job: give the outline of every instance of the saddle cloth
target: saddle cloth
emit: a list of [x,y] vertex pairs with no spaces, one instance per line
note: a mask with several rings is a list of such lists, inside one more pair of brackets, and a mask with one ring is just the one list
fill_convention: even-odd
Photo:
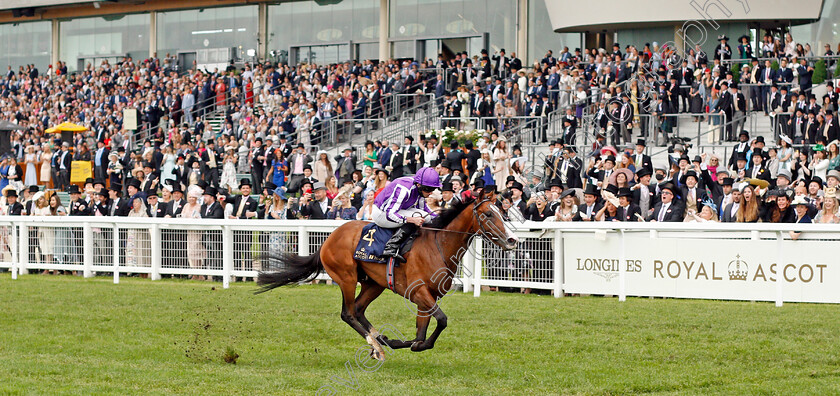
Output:
[[[370,223],[363,228],[360,239],[354,252],[354,259],[362,261],[380,263],[384,264],[388,261],[388,257],[381,256],[386,244],[393,234],[397,229],[382,228],[374,223]],[[413,243],[407,242],[399,249],[403,256]]]

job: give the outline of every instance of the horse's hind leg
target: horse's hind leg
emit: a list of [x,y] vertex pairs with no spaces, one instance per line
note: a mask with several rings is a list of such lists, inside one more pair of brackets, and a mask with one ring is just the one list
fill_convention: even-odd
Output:
[[351,279],[343,279],[337,280],[340,286],[342,293],[342,305],[341,318],[364,338],[372,348],[371,355],[378,360],[384,360],[385,357],[384,352],[379,342],[372,336],[368,330],[357,318],[355,304],[356,276]]

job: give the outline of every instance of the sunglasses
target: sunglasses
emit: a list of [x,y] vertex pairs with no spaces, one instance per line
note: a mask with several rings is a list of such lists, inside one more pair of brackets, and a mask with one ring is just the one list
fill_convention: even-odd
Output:
[[433,187],[425,186],[420,186],[420,191],[422,192],[426,192],[430,193],[434,191],[437,188]]

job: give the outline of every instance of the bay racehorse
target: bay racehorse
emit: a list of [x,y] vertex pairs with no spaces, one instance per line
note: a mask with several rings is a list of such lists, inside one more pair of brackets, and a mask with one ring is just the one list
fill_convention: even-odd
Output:
[[[407,261],[395,269],[393,277],[393,291],[417,305],[416,338],[410,341],[392,340],[379,333],[364,316],[368,305],[382,293],[388,284],[385,264],[358,261],[354,257],[355,247],[367,222],[352,221],[342,225],[333,232],[314,255],[303,257],[291,253],[272,258],[274,262],[279,262],[279,270],[275,272],[261,272],[257,280],[262,292],[278,287],[312,280],[323,268],[340,288],[343,296],[340,317],[362,336],[372,348],[371,356],[384,361],[383,343],[393,349],[410,347],[415,352],[433,348],[436,340],[447,324],[447,318],[436,302],[452,289],[452,280],[456,273],[458,264],[465,253],[473,236],[480,235],[506,251],[516,248],[519,239],[506,227],[495,203],[495,190],[481,190],[476,199],[469,198],[441,212],[428,226],[421,229],[412,247],[405,257]],[[435,317],[437,325],[430,337],[426,338],[431,315]],[[357,282],[361,284],[359,296],[355,295]]]

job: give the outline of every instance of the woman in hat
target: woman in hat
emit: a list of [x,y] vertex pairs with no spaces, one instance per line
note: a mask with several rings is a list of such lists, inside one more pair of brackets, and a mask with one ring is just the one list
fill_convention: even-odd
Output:
[[376,151],[374,147],[374,143],[371,141],[365,141],[365,152],[363,158],[363,166],[372,166],[378,162],[378,156]]
[[840,223],[840,214],[838,204],[837,189],[830,187],[826,189],[823,197],[822,208],[814,219],[814,223],[831,224],[835,224]]
[[718,222],[718,211],[716,206],[713,201],[707,198],[703,203],[702,208],[699,214],[692,210],[687,211],[687,215],[684,220],[686,222]]
[[[151,267],[151,244],[149,231],[144,229],[128,229],[126,243],[126,266]],[[141,197],[134,197],[129,204],[131,208],[127,217],[140,218],[148,218],[147,208]],[[146,278],[149,274],[141,274],[141,277]]]
[[[203,268],[206,257],[205,247],[202,242],[203,231],[195,230],[189,230],[187,233],[187,258],[191,269],[199,269]],[[188,190],[187,201],[178,217],[184,218],[195,219],[201,218],[201,205],[202,189],[196,186],[191,186]],[[198,280],[205,280],[205,276],[199,276],[193,275],[189,279]]]
[[478,159],[477,164],[477,170],[471,181],[475,181],[476,179],[480,179],[484,181],[485,185],[495,185],[495,175],[500,171],[495,168],[496,162],[491,159],[491,154],[490,150],[485,148],[481,150],[481,158]]
[[820,178],[821,180],[825,180],[827,171],[830,163],[826,157],[825,147],[821,144],[817,144],[813,149],[814,152],[813,157],[807,168],[802,169],[811,179],[816,178]]
[[739,57],[741,59],[751,59],[753,56],[752,46],[749,42],[749,35],[742,35],[738,40],[740,44],[738,45]]
[[791,146],[793,142],[791,138],[786,135],[782,134],[778,142],[777,156],[779,159],[779,169],[784,169],[789,170],[793,159],[794,150]]
[[116,152],[111,152],[109,155],[109,162],[107,166],[106,171],[110,184],[122,184],[123,174],[123,165],[119,159],[119,154]]
[[[55,238],[54,227],[37,227],[38,246],[36,248],[41,253],[36,255],[36,261],[42,263],[51,264],[54,252]],[[32,198],[33,203],[30,215],[35,216],[50,216],[51,212],[44,192],[38,191]],[[44,275],[49,271],[43,271]]]
[[577,203],[577,198],[575,195],[575,189],[571,188],[564,191],[559,198],[560,203],[555,210],[555,221],[581,221]]
[[355,220],[358,212],[356,208],[351,205],[350,193],[352,187],[343,187],[334,198],[332,204],[332,209],[327,214],[327,219],[332,219]]
[[[796,214],[796,224],[802,223],[807,224],[813,223],[812,219],[808,214],[809,209],[811,205],[809,199],[803,196],[796,196],[791,203],[795,210]],[[797,240],[801,234],[801,231],[790,231],[789,233],[792,239]]]
[[284,187],[286,182],[286,175],[288,174],[289,168],[288,160],[284,156],[281,150],[275,150],[275,155],[272,161],[267,175],[266,176],[266,180],[274,184],[275,187]]
[[389,172],[384,169],[377,169],[375,178],[374,189],[375,197],[386,187],[389,182]]

